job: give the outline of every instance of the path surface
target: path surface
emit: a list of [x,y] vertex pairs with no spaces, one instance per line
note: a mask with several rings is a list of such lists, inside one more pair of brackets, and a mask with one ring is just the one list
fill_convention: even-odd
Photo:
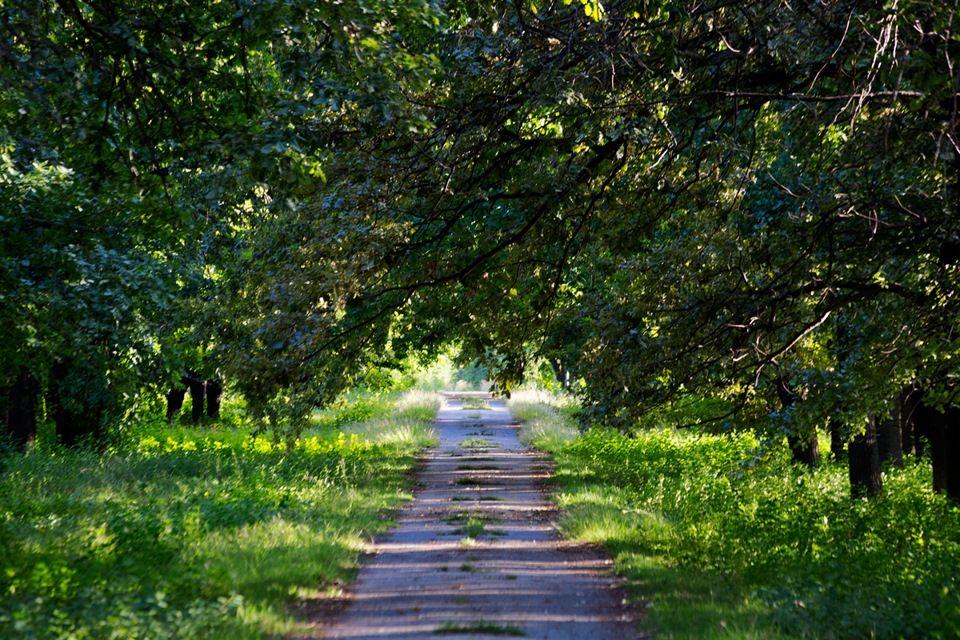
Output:
[[350,587],[346,607],[320,630],[322,637],[335,639],[502,638],[508,632],[525,637],[558,640],[623,640],[640,637],[631,624],[615,581],[608,576],[610,561],[594,549],[559,540],[551,524],[554,513],[541,485],[549,470],[545,458],[523,449],[517,437],[517,428],[502,401],[487,400],[487,410],[464,409],[461,399],[450,398],[438,416],[439,447],[431,450],[418,477],[419,485],[415,498],[399,515],[397,528],[373,545],[355,584]]

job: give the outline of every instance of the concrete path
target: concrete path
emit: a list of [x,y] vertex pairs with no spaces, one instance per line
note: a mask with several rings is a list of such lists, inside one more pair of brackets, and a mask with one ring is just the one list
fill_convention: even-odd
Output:
[[318,621],[320,637],[353,640],[433,638],[502,638],[506,636],[561,640],[623,640],[642,636],[633,628],[616,582],[608,576],[610,561],[595,549],[559,540],[552,526],[554,512],[541,487],[550,470],[544,458],[523,448],[517,437],[517,427],[501,400],[487,400],[487,410],[465,409],[462,400],[451,396],[437,418],[440,445],[428,453],[414,501],[400,513],[396,529],[373,545],[356,582],[348,589],[348,604],[330,621]]

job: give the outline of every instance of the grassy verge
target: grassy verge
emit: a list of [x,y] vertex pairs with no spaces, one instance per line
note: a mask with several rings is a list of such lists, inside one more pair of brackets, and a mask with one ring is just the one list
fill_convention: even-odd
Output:
[[10,456],[0,462],[0,638],[257,638],[297,631],[299,623],[290,605],[295,599],[314,596],[353,575],[363,538],[391,526],[386,514],[408,498],[408,475],[418,450],[433,438],[430,423],[440,403],[431,395],[408,395],[389,402],[381,401],[358,422],[336,417],[305,434],[292,452],[246,429],[171,428],[162,423],[134,425],[121,448],[106,455],[38,449],[25,456]]
[[524,430],[532,443],[550,452],[556,461],[555,498],[564,511],[561,527],[567,536],[604,545],[634,592],[649,604],[646,624],[660,638],[960,638],[960,509],[929,490],[929,464],[914,461],[902,469],[889,469],[885,476],[885,495],[875,500],[850,500],[844,465],[829,463],[809,472],[790,465],[785,452],[774,452],[760,461],[744,462],[758,444],[750,434],[704,435],[663,428],[638,433],[635,437],[593,430],[575,439],[569,421],[553,407],[531,405],[524,409],[531,421]]

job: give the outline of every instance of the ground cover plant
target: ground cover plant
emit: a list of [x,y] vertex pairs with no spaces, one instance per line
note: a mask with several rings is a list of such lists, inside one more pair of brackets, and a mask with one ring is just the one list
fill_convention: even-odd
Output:
[[352,576],[363,538],[391,526],[386,515],[408,497],[411,468],[417,451],[431,440],[430,423],[440,403],[427,393],[377,400],[378,412],[365,412],[366,420],[343,429],[320,424],[303,435],[292,450],[267,434],[255,435],[249,427],[209,429],[167,426],[164,422],[137,422],[118,446],[106,454],[41,446],[26,454],[0,458],[0,638],[255,638],[294,631],[299,623],[290,606],[296,599],[309,598]]
[[908,460],[904,468],[886,468],[884,494],[873,498],[851,499],[844,464],[827,461],[812,469],[792,464],[787,447],[771,446],[758,458],[761,444],[752,433],[707,434],[661,427],[629,434],[596,428],[578,437],[570,421],[551,408],[527,405],[524,409],[531,423],[525,429],[534,443],[550,451],[556,463],[555,498],[564,513],[560,527],[567,536],[604,545],[638,597],[649,603],[647,625],[660,638],[738,637],[743,638],[951,638],[960,635],[960,508],[929,487],[930,463]]

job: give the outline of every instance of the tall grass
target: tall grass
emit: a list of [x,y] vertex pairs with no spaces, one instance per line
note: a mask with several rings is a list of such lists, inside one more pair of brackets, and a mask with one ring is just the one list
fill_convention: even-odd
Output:
[[628,435],[596,429],[558,446],[555,438],[534,437],[532,441],[553,451],[556,463],[555,498],[564,511],[561,526],[567,536],[604,545],[635,592],[649,603],[648,623],[659,638],[960,638],[960,509],[929,489],[929,463],[912,461],[903,469],[886,469],[884,496],[869,500],[851,500],[844,465],[829,462],[811,471],[794,466],[785,450],[775,450],[759,461],[751,456],[759,443],[749,434],[705,435],[661,427]]
[[437,409],[435,398],[407,396],[395,405],[391,402],[359,423],[338,418],[305,434],[292,449],[247,429],[215,431],[144,422],[130,427],[124,444],[105,456],[87,452],[36,450],[24,456],[7,456],[0,465],[0,638],[255,638],[296,631],[302,624],[289,606],[293,599],[315,597],[352,575],[364,539],[391,526],[384,515],[408,497],[408,475],[418,449],[431,439],[430,423]]
[[508,401],[507,406],[513,416],[522,423],[518,437],[524,445],[552,452],[558,451],[566,443],[576,438],[578,433],[570,416],[570,410],[575,408],[571,400],[560,396],[536,390],[523,390],[514,393]]

